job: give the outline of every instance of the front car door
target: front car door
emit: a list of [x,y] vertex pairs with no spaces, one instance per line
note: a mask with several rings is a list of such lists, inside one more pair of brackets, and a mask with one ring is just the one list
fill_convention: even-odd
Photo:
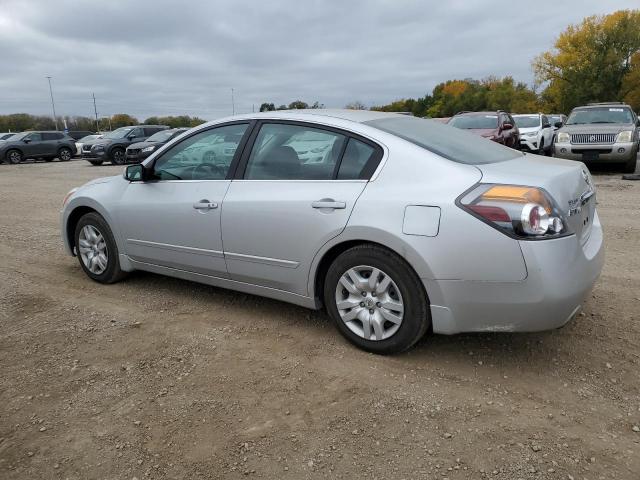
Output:
[[29,158],[37,157],[45,153],[46,148],[44,142],[42,138],[42,133],[38,132],[31,132],[27,137],[23,138],[23,145],[22,147],[24,159]]
[[324,244],[344,229],[354,205],[382,156],[382,148],[366,140],[353,137],[349,133],[305,123],[265,121],[257,126],[250,141],[251,149],[246,148],[235,179],[231,183],[222,207],[222,227],[224,251],[230,279],[307,296],[308,275],[313,258]]
[[214,127],[195,133],[177,143],[157,157],[149,167],[151,180],[143,182],[133,182],[128,185],[118,209],[117,219],[126,244],[126,253],[138,268],[143,269],[145,264],[161,266],[218,277],[227,277],[227,270],[223,254],[220,221],[221,204],[229,186],[233,158],[211,160],[206,154],[211,145],[219,143],[231,135],[239,142],[246,140],[249,123],[234,123]]
[[542,131],[542,135],[544,139],[544,144],[547,149],[552,145],[553,139],[554,130],[549,117],[545,115],[541,115]]

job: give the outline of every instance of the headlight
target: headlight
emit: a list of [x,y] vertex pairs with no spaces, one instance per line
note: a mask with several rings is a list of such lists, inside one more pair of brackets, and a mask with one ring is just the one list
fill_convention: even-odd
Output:
[[461,197],[457,203],[462,208],[491,226],[508,235],[520,239],[531,239],[554,238],[571,233],[567,226],[566,219],[548,193],[544,189],[515,185],[481,184]]
[[631,131],[622,131],[617,135],[616,142],[623,143],[628,143],[632,141],[633,132]]
[[562,133],[558,133],[557,138],[557,143],[569,143],[570,141],[570,136],[569,134],[565,132],[560,132]]
[[155,146],[149,146],[144,148],[143,147],[142,152],[152,152],[155,148]]
[[523,134],[526,136],[529,137],[534,137],[538,135],[538,132],[528,132]]
[[62,203],[62,207],[64,207],[69,199],[78,189],[79,188],[74,188],[68,192],[65,196]]

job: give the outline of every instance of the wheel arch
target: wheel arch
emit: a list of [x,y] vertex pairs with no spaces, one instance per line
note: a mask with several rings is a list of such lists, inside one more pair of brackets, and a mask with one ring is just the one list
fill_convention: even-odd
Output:
[[343,252],[355,246],[367,244],[378,246],[396,254],[405,260],[408,265],[416,274],[419,279],[425,276],[432,278],[431,270],[426,263],[411,246],[397,237],[386,234],[389,238],[385,238],[379,235],[361,235],[348,238],[341,235],[324,245],[323,249],[318,253],[314,259],[309,277],[308,291],[320,309],[323,303],[323,296],[324,282],[329,266]]
[[71,251],[76,255],[75,248],[75,230],[77,225],[79,221],[85,214],[94,212],[100,214],[100,212],[93,208],[85,205],[80,205],[72,210],[68,216],[65,226],[65,235]]
[[22,149],[18,147],[11,147],[7,149],[4,155],[6,161],[7,159],[8,161],[8,154],[12,151],[14,150],[19,152],[22,156],[24,160],[24,153]]

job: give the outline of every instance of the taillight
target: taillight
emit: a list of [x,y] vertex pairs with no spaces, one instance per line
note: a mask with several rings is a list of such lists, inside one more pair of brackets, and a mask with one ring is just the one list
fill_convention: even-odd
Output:
[[508,235],[520,239],[531,239],[554,238],[570,234],[566,220],[549,194],[541,188],[515,185],[480,184],[464,194],[458,199],[458,203],[462,208],[486,223]]

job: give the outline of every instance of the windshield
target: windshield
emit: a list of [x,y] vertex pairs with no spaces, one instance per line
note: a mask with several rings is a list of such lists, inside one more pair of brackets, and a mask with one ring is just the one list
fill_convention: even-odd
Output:
[[527,128],[540,127],[541,123],[540,116],[536,115],[514,115],[513,117],[517,126],[520,128]]
[[364,122],[366,124],[401,138],[452,161],[465,164],[482,164],[491,163],[514,159],[522,156],[523,154],[515,150],[505,147],[494,142],[451,127],[436,121],[412,117],[397,117],[393,118],[386,118]]
[[463,129],[496,129],[498,125],[498,115],[461,115],[453,117],[449,122],[448,125]]
[[5,140],[17,141],[15,140],[20,140],[27,136],[31,132],[20,132],[22,133],[17,133],[10,137]]
[[104,134],[104,138],[117,139],[126,137],[128,133],[132,131],[134,129],[130,127],[123,127],[115,130],[105,135]]
[[551,115],[553,116],[549,116],[550,122],[552,126],[556,124],[554,123],[562,123],[563,121],[562,117],[559,115]]
[[597,107],[599,108],[577,109],[572,111],[566,123],[567,125],[588,124],[604,124],[608,123],[615,124],[624,123],[628,124],[633,123],[631,111],[627,108],[619,107]]
[[176,132],[170,131],[164,130],[166,131],[162,131],[158,132],[147,139],[148,142],[165,142],[169,140]]

